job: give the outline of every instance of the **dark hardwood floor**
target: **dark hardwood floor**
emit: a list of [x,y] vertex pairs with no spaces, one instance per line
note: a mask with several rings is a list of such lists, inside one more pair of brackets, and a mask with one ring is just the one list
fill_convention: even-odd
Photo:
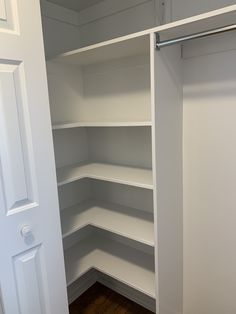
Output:
[[115,292],[99,283],[96,283],[90,288],[82,295],[70,305],[70,314],[153,314],[153,313]]

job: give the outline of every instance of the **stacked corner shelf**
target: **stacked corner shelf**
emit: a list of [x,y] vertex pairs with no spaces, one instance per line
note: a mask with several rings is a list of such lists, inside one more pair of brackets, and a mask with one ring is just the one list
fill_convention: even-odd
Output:
[[[156,313],[167,310],[178,313],[182,310],[182,257],[183,252],[182,229],[183,208],[182,145],[183,135],[182,131],[183,97],[181,45],[177,45],[156,51],[156,34],[163,41],[234,24],[235,20],[236,5],[234,5],[134,34],[63,54],[48,63],[48,76],[52,123],[57,171],[63,238],[69,241],[65,246],[65,260],[67,285],[78,282],[83,286],[83,275],[93,268],[139,292],[132,294],[133,299],[138,302],[142,294],[156,302]],[[83,232],[87,226],[93,226],[89,232]],[[119,285],[111,285],[114,289]],[[77,292],[82,290],[76,286]]]
[[57,170],[58,186],[60,186],[80,179],[87,178],[101,180],[134,186],[149,189],[153,189],[152,170],[131,167],[100,163],[89,163],[87,164],[82,164],[63,167]]
[[[152,155],[152,125],[150,79],[150,35],[80,49],[60,56],[47,63],[54,143],[61,214],[62,235],[67,244],[65,250],[65,261],[68,286],[77,281],[91,269],[95,269],[155,300],[155,280],[153,188]],[[92,226],[92,232],[86,234],[85,229]]]

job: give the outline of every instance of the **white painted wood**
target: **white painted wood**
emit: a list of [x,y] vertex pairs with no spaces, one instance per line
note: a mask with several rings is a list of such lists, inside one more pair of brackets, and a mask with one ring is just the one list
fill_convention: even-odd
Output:
[[[86,228],[82,229],[77,233],[73,233],[70,237],[67,237],[63,239],[63,243],[67,243],[67,246],[65,246],[65,249],[74,245],[77,245],[79,240],[87,237],[87,234],[90,230],[91,239],[96,238],[97,234],[102,236],[105,237],[105,241],[110,244],[114,241],[131,248],[131,250],[137,250],[140,252],[140,256],[143,254],[153,255],[154,254],[154,250],[153,246],[148,245],[117,233],[111,232],[97,227],[91,226],[87,226]],[[122,257],[122,250],[121,252],[117,252],[117,254],[121,259]],[[75,240],[73,243],[73,239]]]
[[22,313],[29,314],[33,313],[38,314],[44,313],[48,312],[47,306],[42,299],[41,294],[44,289],[42,285],[41,279],[38,275],[42,272],[40,259],[41,251],[41,247],[36,247],[20,255],[15,256],[13,261],[14,263],[16,280],[17,284],[17,289],[19,300],[19,305]]
[[98,281],[99,272],[94,269],[92,269],[86,273],[81,277],[70,285],[67,290],[68,290],[68,296],[69,304],[71,304],[73,302],[87,290],[94,284]]
[[0,314],[4,314],[3,304],[2,299],[1,286],[0,288]]
[[[64,51],[68,51],[83,46],[87,46],[93,43],[102,41],[153,27],[160,24],[159,19],[159,5],[155,5],[161,0],[104,0],[79,12],[66,9],[68,1],[64,1],[64,7],[55,4],[45,0],[41,0],[42,4],[43,24],[45,39],[47,56],[52,56],[54,50],[54,55]],[[54,28],[58,26],[58,31]],[[74,36],[77,30],[77,36]],[[74,28],[69,26],[75,26]]]
[[[135,100],[140,99],[140,90],[145,90],[145,95],[139,103],[150,103],[150,80],[139,80],[135,60],[146,60],[145,75],[149,77],[151,68],[153,162],[154,180],[150,179],[151,170],[119,166],[115,166],[108,163],[71,166],[59,169],[59,186],[85,178],[98,179],[103,186],[104,181],[115,182],[125,185],[140,187],[154,191],[155,239],[155,253],[157,312],[161,314],[170,313],[182,313],[182,175],[182,89],[180,55],[180,47],[172,47],[159,52],[154,51],[155,41],[153,32],[159,32],[163,40],[234,23],[236,12],[236,5],[210,13],[165,25],[146,31],[77,50],[58,57],[49,70],[52,79],[49,83],[50,89],[57,94],[51,95],[53,124],[58,125],[72,124],[77,126],[81,123],[93,123],[91,116],[96,118],[95,124],[109,123],[107,124],[147,121],[151,120],[150,107],[133,107],[126,104],[136,104]],[[136,250],[137,255],[136,260],[142,261],[142,268],[129,262],[124,255],[134,249],[124,249],[123,243],[110,247],[110,237],[124,234],[118,232],[100,240],[92,234],[90,239],[85,239],[72,246],[77,240],[74,233],[70,248],[66,251],[67,275],[71,283],[90,269],[94,267],[109,275],[118,279],[138,290],[154,296],[150,291],[150,286],[144,289],[139,287],[139,283],[133,284],[133,281],[142,279],[142,284],[150,285],[151,277],[144,272],[149,264],[144,252]],[[92,145],[92,156],[97,157],[103,149],[103,145]],[[97,132],[97,137],[92,135],[93,142],[97,140],[103,131],[90,129],[86,130],[90,137],[92,132]],[[152,38],[151,43],[151,67],[149,67],[149,37],[150,33]],[[75,208],[71,217],[80,215]],[[134,91],[130,102],[126,96]],[[111,265],[117,265],[119,260],[119,267],[110,270]],[[120,113],[128,112],[130,116],[119,116]],[[120,273],[122,269],[129,270],[129,274]],[[108,223],[103,229],[111,231]],[[149,173],[145,180],[140,170],[145,171],[145,177]],[[132,240],[132,236],[128,236],[127,243]],[[125,104],[126,108],[120,108],[120,104]],[[67,207],[65,198],[63,208]],[[91,263],[95,260],[98,266]],[[71,227],[75,222],[71,219]],[[147,115],[144,119],[142,112]],[[131,87],[134,81],[135,88]],[[130,170],[136,173],[131,175]],[[89,210],[83,213],[88,215]],[[104,137],[108,134],[106,129]],[[119,112],[114,109],[119,107]],[[141,116],[136,115],[137,111]],[[66,208],[62,213],[66,213]]]
[[6,21],[7,17],[5,4],[5,0],[0,0],[0,20]]
[[81,65],[85,65],[94,64],[127,57],[146,54],[149,52],[149,37],[145,34],[143,37],[140,33],[140,36],[131,35],[101,43],[71,51],[56,57],[53,61],[72,64]]
[[136,187],[130,186],[114,183],[104,181],[100,181],[92,180],[91,184],[92,192],[91,197],[102,202],[106,202],[119,204],[125,207],[129,207],[139,209],[139,210],[148,212],[153,214],[153,191],[148,189],[144,189]]
[[[158,297],[157,304],[157,313],[165,314],[174,313],[182,313],[183,269],[183,237],[182,233],[183,227],[183,193],[182,170],[182,119],[183,111],[182,82],[181,50],[179,46],[174,46],[157,51],[153,49],[151,60],[152,77],[153,109],[153,142],[154,196],[154,222],[156,233],[156,258],[157,292]],[[155,37],[153,35],[153,45],[155,41]]]
[[84,180],[75,181],[72,183],[68,185],[64,185],[59,187],[58,189],[59,195],[59,199],[60,209],[62,210],[65,208],[71,207],[75,205],[83,202],[93,197],[92,190],[92,184],[90,179],[82,179]]
[[99,282],[104,285],[131,300],[150,310],[150,311],[155,312],[155,299],[128,286],[115,279],[100,272],[92,268],[91,270],[74,282],[68,287],[68,291],[69,301],[71,303],[74,301],[84,292],[96,282]]
[[[127,56],[127,54],[134,54],[134,50],[132,52],[122,52],[122,46],[125,46],[123,42],[127,41],[137,43],[141,40],[147,41],[149,40],[147,35],[156,32],[160,33],[163,40],[172,38],[173,37],[178,37],[193,33],[195,33],[228,25],[235,23],[236,9],[236,5],[226,7],[194,16],[166,24],[153,28],[121,37],[109,40],[83,48],[78,49],[61,55],[57,58],[64,62],[69,62],[83,64],[89,64],[91,63],[105,61],[108,56],[115,59],[117,55],[121,58],[120,51]],[[136,51],[139,52],[142,47],[145,46],[143,41],[143,45],[136,46]],[[98,59],[94,58],[95,53],[98,53]],[[103,55],[104,51],[111,52],[106,55]],[[127,47],[129,47],[128,43]],[[106,46],[108,46],[106,50]]]
[[160,24],[160,18],[163,16],[159,9],[161,0],[104,0],[79,12],[74,11],[64,8],[69,4],[67,0],[64,1],[64,7],[55,4],[45,0],[41,0],[42,13],[43,17],[43,27],[44,31],[46,55],[50,57],[57,54],[84,46],[87,46],[93,43],[99,42],[150,28]]
[[83,128],[81,129],[69,129],[65,131],[63,130],[59,130],[53,134],[54,148],[56,165],[58,168],[83,162],[87,162],[89,159],[89,154],[88,139],[86,130]]
[[65,123],[78,122],[81,118],[82,112],[81,104],[83,104],[83,81],[82,77],[81,70],[75,67],[61,66],[55,63],[51,62],[47,62],[47,72],[50,104],[52,123]]
[[151,169],[152,163],[151,128],[139,128],[141,127],[131,128],[124,127],[122,128],[113,128],[109,129],[105,128],[89,128],[87,131],[89,151],[89,160],[95,162],[103,163],[114,164],[122,166],[129,166],[138,168],[142,168]]
[[[32,206],[37,206],[37,195],[34,169],[32,157],[29,151],[29,145],[26,133],[26,128],[25,124],[28,123],[27,118],[25,115],[24,108],[27,104],[25,102],[24,95],[20,85],[24,79],[23,68],[22,64],[0,64],[1,98],[2,103],[0,108],[1,116],[1,142],[0,147],[2,170],[2,175],[6,192],[5,194],[6,210],[9,213],[15,209],[24,209],[30,202]],[[26,147],[22,146],[22,142],[23,142]],[[19,156],[16,160],[15,156]],[[34,198],[36,202],[32,202]]]
[[64,209],[61,213],[62,229],[63,237],[66,237],[79,230],[89,225],[112,232],[150,246],[154,246],[154,238],[153,215],[133,208],[130,208],[110,203],[102,203],[96,200],[92,200],[72,207]]
[[115,279],[100,272],[97,272],[97,281],[120,294],[142,306],[153,312],[155,312],[155,308],[156,304],[155,299],[128,286]]
[[173,37],[180,37],[186,35],[200,32],[225,26],[235,24],[236,4],[231,6],[225,7],[220,9],[201,14],[191,17],[180,20],[157,27],[152,30],[161,34],[161,40],[169,39]]
[[17,1],[15,0],[0,0],[0,32],[15,34],[19,34],[19,20],[17,6]]
[[142,168],[151,168],[151,128],[136,128],[129,128],[125,127],[121,128],[116,128],[91,128],[87,129],[83,128],[77,128],[65,130],[59,130],[54,133],[54,147],[56,164],[58,168],[80,163],[97,162]]
[[50,118],[42,37],[39,1],[23,1],[5,0],[6,20],[0,20],[0,121],[1,128],[0,147],[0,218],[1,264],[0,270],[1,286],[1,299],[5,313],[11,313],[64,314],[69,312],[66,297],[66,285],[56,185],[56,176],[53,152],[52,137],[50,127]]
[[124,122],[120,121],[122,122],[78,122],[72,123],[58,124],[54,124],[52,127],[53,130],[68,129],[72,128],[89,127],[126,127],[147,126],[151,126],[151,121],[137,121],[133,122],[133,121],[128,122]]
[[95,199],[101,202],[118,204],[124,207],[128,207],[138,209],[136,210],[144,211],[150,214],[153,214],[153,199],[152,190],[144,189],[110,182],[87,179],[76,181],[70,184],[59,187],[59,198],[60,206],[61,210],[70,207],[74,206],[80,203],[85,202],[90,199]]
[[150,121],[150,76],[149,55],[139,55],[127,58],[123,58],[100,64],[88,66],[83,68],[84,100],[84,120],[86,121],[91,120],[92,115],[97,121],[106,121],[110,122],[117,121],[140,121],[145,120]]
[[117,59],[112,61],[98,64],[96,66],[80,67],[76,67],[72,65],[66,65],[54,62],[48,62],[48,73],[50,101],[53,124],[78,123],[78,122],[107,124],[146,121],[150,121],[150,89],[149,56],[136,56]]
[[[74,28],[67,24],[58,22],[64,18],[67,19],[67,13],[61,13],[62,8],[53,11],[59,14],[51,13],[52,9],[43,10],[43,21],[45,40],[47,55],[51,57],[54,55],[67,50],[76,49],[76,47],[86,46],[101,41],[120,36],[128,32],[133,34],[127,36],[132,38],[137,30],[141,30],[141,32],[135,35],[138,35],[150,33],[150,28],[155,25],[155,19],[154,15],[155,9],[153,4],[150,2],[153,7],[149,13],[141,5],[139,14],[128,10],[124,11],[124,14],[117,14],[114,20],[114,16],[99,20],[94,23],[90,23],[79,29],[78,27]],[[202,31],[211,28],[232,24],[235,22],[235,5],[225,8],[224,8],[203,14],[158,27],[152,30],[162,32],[164,40],[174,35],[178,37],[184,35],[194,32]],[[190,7],[191,11],[195,6],[201,9],[201,7],[198,2],[193,4],[189,1],[185,8]],[[212,0],[210,6],[214,9],[214,2]],[[181,16],[181,17],[186,16],[184,9]],[[144,21],[147,20],[153,20],[150,24]],[[168,8],[169,3],[167,0],[167,11],[171,11]],[[181,7],[178,2],[173,4],[180,7]],[[126,24],[119,22],[127,20]],[[94,19],[97,19],[97,10]],[[169,14],[166,20],[170,20]],[[95,15],[88,12],[88,15]],[[143,32],[142,29],[149,29]],[[227,4],[232,3],[228,0]],[[215,7],[219,7],[217,3]],[[70,19],[74,21],[74,17]],[[130,23],[131,19],[134,23]],[[123,31],[122,27],[126,28]]]
[[109,164],[95,163],[90,164],[78,165],[69,166],[57,169],[58,185],[59,186],[78,180],[85,178],[89,178],[98,180],[102,180],[112,182],[145,188],[148,189],[153,189],[152,176],[152,170],[131,167],[114,165]]
[[65,258],[67,273],[67,282],[69,286],[72,283],[85,273],[92,268],[94,268],[134,288],[135,289],[155,298],[154,269],[153,255],[146,254],[140,251],[133,249],[132,248],[114,241],[106,241],[106,238],[95,234],[92,239],[90,238],[81,241],[76,245],[65,251]]
[[[236,91],[235,60],[236,54],[235,50],[222,51],[223,45],[229,46],[232,38],[227,38],[228,44],[223,38],[217,40],[219,47],[204,44],[205,50],[199,51],[201,55],[184,60],[184,266],[184,314],[198,313],[209,314],[219,314],[223,312],[233,314],[236,310],[235,297],[234,293],[236,280],[234,268],[236,257],[234,248],[235,244],[235,211],[236,197],[235,193],[236,169],[235,163],[236,153],[234,139],[236,134],[235,115]],[[215,53],[210,49],[215,48]],[[211,50],[211,54],[207,53]]]

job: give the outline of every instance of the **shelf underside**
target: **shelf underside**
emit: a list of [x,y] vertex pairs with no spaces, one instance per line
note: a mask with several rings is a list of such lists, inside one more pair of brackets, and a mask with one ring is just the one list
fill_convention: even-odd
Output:
[[105,203],[93,200],[91,200],[75,206],[62,210],[61,213],[62,228],[63,238],[69,236],[75,232],[87,226],[91,226],[95,227],[120,235],[149,246],[154,247],[154,237],[153,214],[135,209],[111,203]]
[[120,166],[108,164],[98,163],[88,163],[90,164],[76,165],[63,167],[57,169],[58,187],[68,183],[85,178],[89,178],[94,179],[101,180],[134,186],[149,189],[153,189],[152,171],[148,169],[136,168],[124,166]]
[[66,270],[67,284],[70,285],[88,271],[93,268],[116,279],[121,282],[155,299],[155,285],[154,262],[154,256],[142,252],[112,240],[107,240],[105,237],[99,236],[85,239],[79,242],[65,251],[65,258]]

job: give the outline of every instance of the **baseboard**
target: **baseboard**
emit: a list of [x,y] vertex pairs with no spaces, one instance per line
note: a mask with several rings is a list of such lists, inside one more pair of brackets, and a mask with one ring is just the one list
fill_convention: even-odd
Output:
[[130,287],[112,278],[111,277],[100,272],[97,272],[97,281],[111,289],[120,294],[124,296],[138,304],[142,306],[155,313],[156,311],[156,303],[154,299]]
[[74,301],[88,289],[97,281],[98,281],[98,274],[96,270],[95,269],[91,269],[86,273],[79,279],[69,286],[67,290],[68,296],[68,301],[70,305],[73,301]]
[[88,289],[96,282],[98,282],[102,284],[116,292],[124,296],[138,304],[142,306],[155,313],[156,309],[156,303],[154,299],[124,284],[113,278],[98,271],[92,268],[91,270],[84,274],[83,276],[68,287],[68,300],[70,305],[74,301]]

